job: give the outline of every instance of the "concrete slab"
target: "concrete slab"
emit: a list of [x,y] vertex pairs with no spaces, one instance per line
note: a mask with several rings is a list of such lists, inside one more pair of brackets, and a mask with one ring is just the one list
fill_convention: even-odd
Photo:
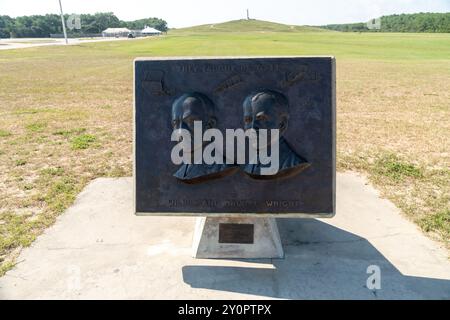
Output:
[[[20,255],[17,266],[0,279],[0,299],[22,298],[27,299],[50,298],[75,299],[79,298],[172,299],[249,299],[276,298],[299,299],[450,299],[450,264],[447,251],[421,233],[416,226],[403,218],[393,204],[379,197],[375,189],[366,184],[364,179],[353,174],[345,173],[337,176],[337,215],[332,219],[279,219],[278,224],[285,251],[285,259],[249,260],[203,260],[190,257],[195,218],[183,217],[137,217],[132,214],[132,183],[130,178],[112,179],[98,179],[89,184],[79,196],[75,204],[60,217],[57,222]],[[367,269],[380,270],[381,290],[367,288]]]

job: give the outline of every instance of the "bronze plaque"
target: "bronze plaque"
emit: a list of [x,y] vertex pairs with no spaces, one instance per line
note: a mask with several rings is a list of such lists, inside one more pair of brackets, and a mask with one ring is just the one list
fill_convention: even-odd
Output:
[[[253,58],[162,58],[140,59],[135,60],[134,159],[134,211],[139,215],[244,216],[255,215],[262,216],[331,217],[335,211],[335,60],[331,57],[257,57]],[[263,150],[268,151],[273,138],[258,142],[258,158],[256,162],[239,160],[237,147],[243,145],[234,137],[228,138],[228,132],[236,133],[247,131],[279,130],[279,151],[276,158],[275,174],[263,174],[268,165],[262,162]],[[195,144],[198,131],[199,148],[194,146],[189,152],[181,152],[190,161],[180,162],[174,161],[173,154],[178,155],[179,132],[187,132]],[[212,140],[222,146],[209,154],[214,154],[214,163],[210,163],[204,156],[213,145]],[[249,156],[248,143],[244,143],[245,157]],[[215,131],[214,139],[206,133]]]
[[224,223],[219,223],[219,243],[242,244],[254,244],[254,224],[246,224]]

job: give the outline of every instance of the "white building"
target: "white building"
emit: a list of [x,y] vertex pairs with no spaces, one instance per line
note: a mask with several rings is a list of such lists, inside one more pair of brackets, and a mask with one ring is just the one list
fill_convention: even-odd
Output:
[[146,26],[145,27],[141,32],[141,33],[143,36],[156,35],[160,35],[162,32],[156,29]]
[[102,36],[105,37],[128,37],[128,35],[132,32],[127,28],[107,28],[106,30],[102,31]]

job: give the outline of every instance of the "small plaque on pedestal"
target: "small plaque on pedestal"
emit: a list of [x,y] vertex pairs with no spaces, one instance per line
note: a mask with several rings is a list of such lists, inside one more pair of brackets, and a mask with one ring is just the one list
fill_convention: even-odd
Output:
[[194,233],[193,254],[194,258],[282,258],[284,255],[275,218],[207,218],[197,218],[196,228]]

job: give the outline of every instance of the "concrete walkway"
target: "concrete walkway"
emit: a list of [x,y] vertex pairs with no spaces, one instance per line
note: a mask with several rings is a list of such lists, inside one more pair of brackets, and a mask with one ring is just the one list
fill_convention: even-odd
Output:
[[[283,219],[278,221],[286,255],[285,259],[243,261],[231,260],[194,260],[190,249],[195,218],[175,217],[137,217],[132,214],[132,183],[130,178],[95,180],[80,194],[75,204],[60,217],[55,225],[47,230],[33,245],[22,252],[17,266],[0,279],[0,299],[74,298],[179,299],[251,299],[268,298],[309,299],[325,298],[338,299],[450,299],[450,264],[447,251],[421,233],[415,225],[404,219],[390,202],[379,198],[375,190],[354,174],[338,174],[337,185],[337,216],[326,220],[304,219]],[[368,266],[375,270],[380,269],[381,290],[366,288]]]

